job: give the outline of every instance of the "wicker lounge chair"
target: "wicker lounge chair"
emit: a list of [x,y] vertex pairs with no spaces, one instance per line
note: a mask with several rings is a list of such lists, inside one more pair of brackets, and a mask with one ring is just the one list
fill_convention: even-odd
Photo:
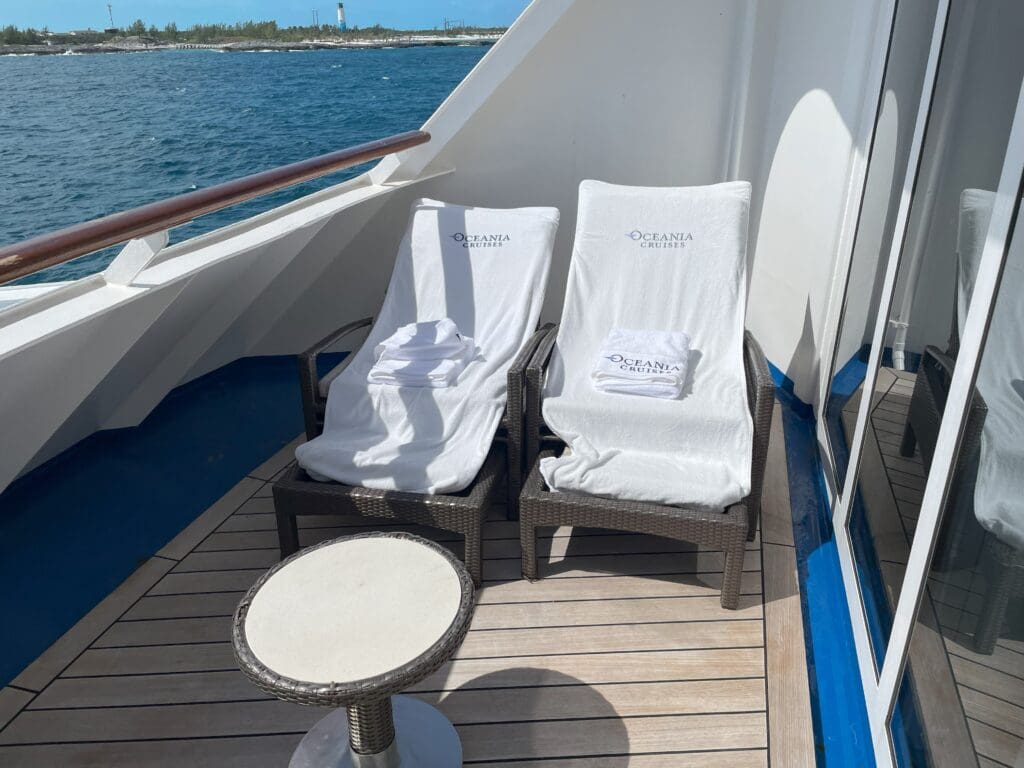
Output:
[[[285,558],[299,549],[298,515],[359,515],[395,519],[457,533],[465,538],[465,563],[475,583],[481,583],[481,526],[503,476],[502,455],[507,468],[509,515],[515,518],[522,463],[523,371],[542,335],[538,328],[559,215],[554,208],[485,209],[422,199],[414,203],[382,306],[375,319],[358,320],[339,329],[300,356],[300,381],[307,441],[296,449],[297,464],[275,483],[273,491],[281,554]],[[373,383],[372,376],[385,345],[398,329],[448,317],[474,346],[474,353],[452,386],[434,387]],[[316,359],[352,332],[369,327],[367,338],[343,362],[321,379]]]
[[539,459],[557,452],[562,443],[543,423],[541,405],[543,376],[557,336],[557,327],[545,334],[526,370],[526,420],[525,451],[529,469],[520,500],[520,524],[524,578],[537,580],[536,531],[537,527],[566,525],[604,528],[656,535],[700,544],[725,552],[725,562],[721,601],[723,608],[737,608],[746,542],[754,539],[758,526],[761,498],[774,401],[774,383],[761,348],[749,332],[745,333],[744,354],[748,400],[754,426],[751,489],[747,498],[722,510],[713,510],[600,498],[573,492],[549,492],[539,469]]
[[[474,581],[479,585],[481,577],[481,533],[484,517],[501,480],[503,453],[507,470],[507,510],[510,518],[517,515],[522,470],[524,377],[525,367],[545,333],[551,328],[549,324],[534,334],[512,365],[508,374],[508,400],[491,454],[471,486],[462,493],[429,495],[373,489],[313,481],[300,466],[293,466],[273,485],[281,558],[287,557],[299,550],[297,517],[301,515],[358,515],[395,519],[457,533],[465,538],[464,559]],[[306,438],[311,439],[322,433],[327,386],[343,369],[345,362],[320,379],[317,374],[317,357],[349,335],[372,324],[372,318],[365,318],[342,327],[299,356],[299,369]]]

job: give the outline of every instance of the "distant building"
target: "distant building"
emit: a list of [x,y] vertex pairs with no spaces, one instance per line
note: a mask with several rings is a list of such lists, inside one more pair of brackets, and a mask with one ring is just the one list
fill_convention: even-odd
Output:
[[338,2],[337,11],[337,19],[338,29],[343,32],[347,30],[347,26],[343,2]]

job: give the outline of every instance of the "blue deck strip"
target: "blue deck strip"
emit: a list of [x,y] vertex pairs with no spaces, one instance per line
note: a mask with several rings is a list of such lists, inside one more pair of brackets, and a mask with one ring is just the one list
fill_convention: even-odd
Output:
[[[303,425],[295,357],[243,358],[172,391],[138,427],[96,433],[19,479],[0,495],[0,584],[0,615],[17,618],[0,631],[0,683],[6,684],[143,563],[244,477],[302,431]],[[325,356],[329,365],[338,356]]]
[[794,534],[808,665],[817,765],[830,767],[868,768],[875,765],[866,710],[849,615],[817,442],[813,408],[794,396],[792,382],[778,369],[771,365],[782,410]]

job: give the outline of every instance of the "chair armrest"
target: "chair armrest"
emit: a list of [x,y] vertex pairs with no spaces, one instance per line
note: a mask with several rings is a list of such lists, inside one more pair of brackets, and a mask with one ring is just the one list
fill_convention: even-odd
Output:
[[[521,433],[522,429],[523,408],[525,403],[525,370],[533,358],[539,344],[545,339],[553,324],[547,323],[538,328],[519,351],[508,371],[507,379],[509,431],[515,429]],[[521,445],[521,435],[517,435],[519,440]]]
[[298,356],[300,386],[306,435],[308,439],[312,439],[318,435],[322,428],[318,412],[318,406],[322,406],[323,400],[319,395],[318,389],[319,379],[317,369],[317,357],[346,336],[373,323],[373,317],[367,317],[344,325],[316,343]]
[[538,343],[532,357],[525,370],[525,420],[526,428],[524,440],[525,458],[527,471],[529,471],[537,457],[541,446],[541,392],[545,372],[557,338],[559,326],[552,323],[545,334]]
[[539,327],[524,345],[515,358],[508,372],[509,388],[516,381],[521,383],[525,381],[525,372],[528,366],[532,361],[540,344],[546,339],[551,330],[556,326],[552,323],[548,323]]
[[935,363],[950,381],[952,379],[955,368],[956,362],[955,358],[932,345],[927,345],[924,350],[922,357],[922,364],[929,358],[933,359]]
[[744,337],[744,361],[748,394],[748,401],[753,423],[753,445],[751,471],[751,491],[746,503],[748,515],[748,540],[753,538],[758,524],[775,397],[775,385],[762,349],[753,334],[747,331]]

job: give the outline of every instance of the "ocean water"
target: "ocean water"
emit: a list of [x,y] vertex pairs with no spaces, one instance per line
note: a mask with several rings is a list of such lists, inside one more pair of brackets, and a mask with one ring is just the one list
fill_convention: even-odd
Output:
[[[485,53],[485,47],[426,47],[405,49],[230,53],[199,50],[132,54],[22,57],[0,56],[0,244],[6,244],[122,210],[363,142],[418,128]],[[368,165],[287,189],[204,217],[172,231],[172,243],[261,212],[358,174]],[[74,279],[101,270],[119,249],[113,248],[31,275],[21,283]]]

